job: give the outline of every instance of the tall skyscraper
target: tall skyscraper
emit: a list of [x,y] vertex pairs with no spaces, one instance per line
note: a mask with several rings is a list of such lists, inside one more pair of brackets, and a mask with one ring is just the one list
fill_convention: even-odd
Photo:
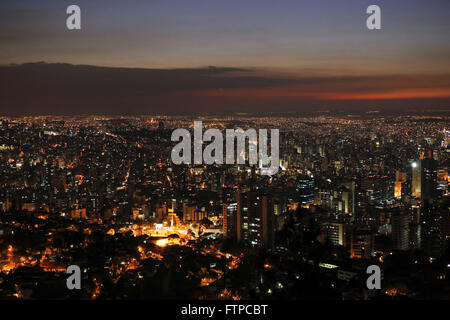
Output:
[[421,184],[422,182],[421,189],[421,196],[422,200],[431,200],[436,198],[437,194],[437,163],[435,159],[430,158],[426,158],[421,161]]
[[391,216],[392,232],[392,237],[394,249],[399,250],[409,250],[409,231],[410,217],[406,214],[400,213],[396,213]]
[[443,251],[444,244],[443,233],[443,217],[438,204],[434,202],[427,200],[423,202],[421,209],[421,224],[422,238],[421,249],[425,251],[429,255],[433,257],[437,257],[441,255]]
[[420,198],[421,198],[422,177],[422,173],[421,164],[422,164],[421,160],[418,160],[411,163],[412,172],[411,191],[413,197]]
[[224,203],[223,206],[222,216],[223,220],[223,233],[224,233],[226,237],[236,239],[237,237],[237,203]]
[[305,175],[298,178],[297,182],[297,186],[298,198],[301,205],[304,205],[309,204],[314,202],[314,179],[311,177]]
[[237,234],[237,241],[255,247],[261,247],[272,248],[274,245],[274,202],[273,198],[265,194],[253,191],[247,192],[238,191],[237,196],[237,226],[236,230]]
[[409,210],[410,222],[409,229],[410,227],[409,238],[409,248],[412,249],[420,249],[421,245],[421,234],[420,213],[420,206],[416,203],[417,204],[412,204]]

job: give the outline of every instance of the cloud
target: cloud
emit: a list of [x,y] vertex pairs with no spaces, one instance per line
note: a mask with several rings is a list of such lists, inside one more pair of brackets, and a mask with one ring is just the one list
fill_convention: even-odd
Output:
[[450,78],[448,74],[426,75],[337,76],[287,76],[249,68],[231,68],[211,67],[188,69],[162,69],[116,68],[63,64],[30,63],[26,64],[0,67],[0,113],[17,115],[40,114],[77,114],[81,113],[120,114],[177,113],[251,111],[259,110],[279,111],[285,108],[291,110],[313,107],[322,104],[341,106],[346,102],[358,101],[359,106],[363,108],[373,104],[373,100],[383,107],[383,101],[396,100],[395,107],[407,107],[411,105],[411,100],[424,99],[434,100],[439,106],[448,107],[450,99]]

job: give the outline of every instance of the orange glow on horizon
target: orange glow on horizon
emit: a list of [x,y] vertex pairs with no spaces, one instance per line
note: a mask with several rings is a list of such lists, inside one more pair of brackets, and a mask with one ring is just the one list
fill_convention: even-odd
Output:
[[330,95],[324,100],[379,100],[402,99],[409,99],[432,98],[450,98],[450,89],[428,88],[426,89],[414,89],[394,90],[389,92],[373,93],[346,93],[342,94]]
[[274,87],[266,88],[257,88],[204,90],[194,91],[187,93],[188,95],[214,98],[218,98],[223,100],[244,99],[279,100],[285,101],[306,100],[320,100],[324,101],[337,100],[382,100],[405,99],[443,98],[450,98],[450,88],[406,88],[387,90],[380,92],[349,92],[349,88],[344,88],[341,90],[333,90],[327,91],[319,87],[315,88],[306,88],[293,85],[295,86]]

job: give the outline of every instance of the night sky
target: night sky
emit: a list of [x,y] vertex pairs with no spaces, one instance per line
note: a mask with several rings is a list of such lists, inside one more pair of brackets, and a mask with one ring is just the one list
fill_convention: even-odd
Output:
[[[419,1],[415,0],[382,1],[348,0],[344,1],[326,0],[312,1],[236,0],[81,1],[0,1],[0,114],[76,113],[81,112],[106,113],[145,113],[160,112],[181,113],[203,111],[299,111],[310,108],[334,108],[349,107],[355,109],[391,108],[408,110],[412,108],[450,109],[450,1],[442,0]],[[366,7],[371,4],[379,4],[382,10],[382,30],[371,31],[366,28]],[[82,14],[82,31],[66,30],[66,7],[71,4],[80,5]],[[41,64],[10,65],[45,61]],[[76,65],[106,67],[97,68]]]

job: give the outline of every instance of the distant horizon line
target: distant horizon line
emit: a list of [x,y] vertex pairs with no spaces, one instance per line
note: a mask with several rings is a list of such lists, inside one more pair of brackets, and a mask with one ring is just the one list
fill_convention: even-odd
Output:
[[[281,67],[271,66],[247,66],[207,65],[186,66],[174,67],[150,66],[129,66],[123,65],[119,66],[94,64],[87,63],[59,62],[48,62],[43,60],[39,61],[0,63],[0,67],[12,67],[36,65],[60,65],[79,67],[107,68],[114,69],[145,70],[159,70],[163,71],[170,70],[206,70],[208,69],[220,71],[253,72],[267,71],[274,75],[273,73],[282,72],[286,75],[290,75],[295,77],[295,75],[300,76],[299,72],[305,72],[301,76],[322,78],[320,77],[335,77],[339,78],[344,77],[366,77],[364,76],[375,77],[404,76],[416,75],[429,76],[442,76],[446,75],[450,76],[450,72],[431,72],[427,73],[421,72],[384,73],[362,72],[353,72],[350,70],[342,70],[339,72],[330,69],[306,68]],[[330,71],[327,75],[326,71]]]
[[327,117],[331,118],[340,117],[356,117],[413,116],[424,116],[435,117],[437,116],[446,118],[450,116],[450,106],[448,109],[438,110],[407,110],[403,111],[399,110],[372,110],[356,112],[357,111],[350,112],[347,110],[340,110],[310,111],[260,112],[256,113],[250,112],[222,113],[201,112],[185,114],[181,113],[165,114],[160,113],[156,114],[145,113],[137,114],[123,114],[94,113],[52,114],[48,113],[20,115],[12,115],[0,114],[0,119],[5,118],[19,118],[74,117],[107,117],[114,118],[153,117],[169,118],[174,117],[192,118],[201,117],[209,118],[216,117],[289,117]]

